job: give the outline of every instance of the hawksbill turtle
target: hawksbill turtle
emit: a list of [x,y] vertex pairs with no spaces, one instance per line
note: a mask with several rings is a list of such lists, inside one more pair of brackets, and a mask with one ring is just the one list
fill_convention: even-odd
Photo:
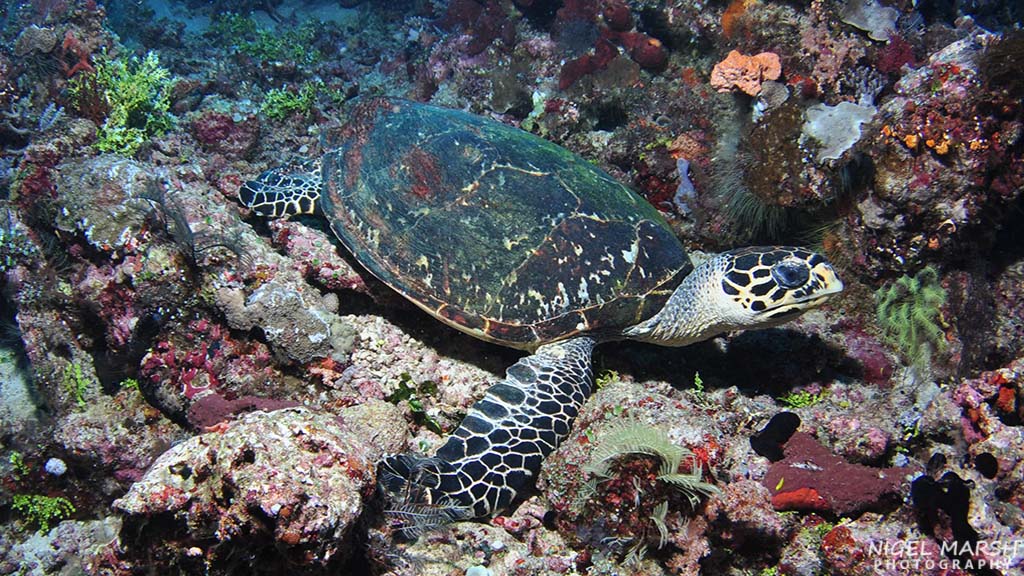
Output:
[[524,131],[465,112],[389,98],[375,98],[358,102],[346,124],[323,133],[323,155],[265,172],[239,189],[240,202],[265,218],[321,213],[345,248],[373,275],[434,317],[474,337],[532,352],[507,369],[506,378],[492,385],[432,457],[404,453],[387,457],[380,463],[379,486],[400,505],[443,510],[449,520],[488,517],[505,510],[538,473],[542,461],[564,439],[593,386],[591,352],[597,343],[627,339],[679,347],[734,330],[776,326],[824,303],[844,288],[826,257],[800,247],[746,247],[715,255],[695,268],[681,243],[655,208],[605,172],[570,151]]

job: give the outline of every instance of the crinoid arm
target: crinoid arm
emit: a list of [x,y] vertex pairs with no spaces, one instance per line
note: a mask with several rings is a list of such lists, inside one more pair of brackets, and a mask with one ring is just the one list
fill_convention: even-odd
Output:
[[438,491],[443,475],[452,473],[451,464],[437,458],[401,454],[389,458],[381,463],[378,480],[378,484],[382,491],[391,501],[384,513],[397,524],[399,534],[406,538],[414,539],[427,532],[442,528],[453,522],[472,518],[472,510],[458,501],[442,495]]
[[[702,480],[703,471],[690,450],[672,442],[664,430],[643,423],[626,421],[615,426],[606,436],[599,438],[590,460],[582,470],[592,475],[591,485],[596,491],[596,482],[612,477],[611,469],[614,463],[624,456],[631,454],[641,454],[656,457],[660,462],[657,480],[673,485],[686,497],[692,507],[696,508],[701,498],[720,492],[717,487]],[[678,472],[685,459],[692,462],[690,472]]]

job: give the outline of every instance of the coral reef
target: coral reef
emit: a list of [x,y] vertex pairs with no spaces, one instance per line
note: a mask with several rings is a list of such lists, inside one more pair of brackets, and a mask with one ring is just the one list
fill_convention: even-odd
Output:
[[889,40],[896,32],[896,22],[899,17],[899,11],[894,8],[884,6],[873,0],[851,0],[845,3],[840,15],[842,21],[868,33],[868,35],[872,40],[884,42]]
[[0,419],[9,433],[20,434],[37,425],[39,420],[38,407],[34,398],[29,376],[20,364],[20,359],[15,351],[6,348],[0,348],[0,396],[4,401],[0,406]]
[[[0,574],[141,573],[559,574],[1020,574],[1024,559],[999,547],[1020,540],[1024,468],[1024,254],[1019,222],[1024,195],[1023,41],[1019,3],[989,1],[702,2],[505,0],[375,2],[34,0],[0,5],[0,417]],[[480,114],[540,135],[589,159],[637,191],[661,212],[696,258],[745,243],[804,243],[824,250],[848,286],[841,301],[796,323],[677,350],[610,342],[596,356],[599,389],[521,502],[489,523],[462,522],[404,542],[374,495],[375,463],[383,452],[433,451],[490,383],[522,355],[454,332],[406,302],[355,263],[327,226],[304,218],[264,222],[235,202],[240,185],[271,166],[318,157],[322,134],[347,118],[354,98],[378,95],[409,98]]]
[[36,533],[24,541],[10,542],[0,536],[0,570],[9,573],[42,574],[55,574],[64,571],[87,571],[102,558],[104,549],[117,535],[121,527],[121,520],[115,517],[108,517],[101,520],[80,521],[76,520],[67,520],[62,522],[47,533]]
[[[605,543],[612,541],[617,545],[611,551],[626,557],[642,556],[645,550],[665,549],[683,561],[686,540],[699,536],[697,524],[686,520],[700,507],[701,495],[713,494],[718,489],[701,481],[701,469],[714,466],[721,456],[713,426],[699,427],[693,419],[682,417],[688,411],[679,401],[645,391],[634,384],[612,383],[599,390],[580,414],[575,429],[562,448],[546,461],[538,485],[557,513],[555,524],[571,541],[583,543],[596,555],[607,549]],[[678,481],[668,479],[668,475],[680,477]]]
[[74,505],[64,497],[53,497],[35,494],[15,494],[12,498],[11,508],[28,522],[39,527],[40,532],[49,532],[51,523],[57,523],[71,516],[75,511]]
[[876,111],[873,106],[863,106],[846,102],[842,102],[834,107],[823,105],[812,106],[805,111],[807,119],[803,128],[803,133],[819,142],[821,148],[816,158],[819,163],[829,160],[837,160],[862,138],[861,126],[871,121]]
[[274,350],[299,363],[305,363],[317,358],[333,356],[342,361],[351,353],[354,330],[345,325],[342,319],[305,301],[302,295],[286,286],[271,281],[263,284],[244,299],[239,291],[224,290],[217,294],[219,306],[227,316],[229,327],[238,330],[249,330],[258,326]]
[[144,400],[138,389],[124,389],[109,402],[88,402],[83,410],[70,415],[59,423],[53,431],[55,442],[60,446],[62,455],[76,468],[91,469],[91,473],[105,477],[111,485],[104,490],[115,493],[141,478],[150,465],[169,445],[183,438],[180,430]]
[[207,110],[192,120],[191,125],[193,134],[204,150],[223,154],[229,158],[234,159],[238,158],[247,159],[255,152],[260,132],[260,123],[254,115],[236,122],[234,117],[226,113],[212,110]]
[[968,254],[976,250],[983,254],[994,238],[990,235],[972,232],[975,226],[999,227],[1005,224],[1002,218],[989,219],[989,214],[1003,214],[1018,198],[1024,179],[1019,168],[1021,117],[1018,107],[1005,108],[1005,95],[984,89],[978,76],[976,60],[984,52],[983,44],[992,40],[984,31],[975,30],[930,56],[926,64],[905,74],[894,86],[895,94],[879,106],[881,128],[872,142],[875,169],[873,195],[860,199],[854,217],[860,231],[847,247],[859,252],[850,259],[866,277],[879,278],[895,271],[897,276],[919,268],[936,257]]
[[69,85],[68,96],[80,113],[87,114],[94,120],[101,121],[95,145],[99,151],[131,155],[150,138],[161,135],[169,129],[174,121],[169,112],[169,98],[173,83],[168,70],[160,66],[159,57],[151,51],[144,59],[103,59],[86,73],[75,76]]

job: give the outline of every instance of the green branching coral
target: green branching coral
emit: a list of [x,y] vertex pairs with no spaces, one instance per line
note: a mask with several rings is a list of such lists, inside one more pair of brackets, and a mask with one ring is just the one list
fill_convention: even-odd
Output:
[[792,408],[802,408],[812,406],[822,401],[825,395],[825,392],[814,393],[804,390],[799,391],[794,391],[779,398],[780,403]]
[[11,467],[14,478],[19,479],[26,476],[30,473],[30,468],[25,462],[23,454],[17,451],[12,451],[9,456],[8,461]]
[[268,91],[261,106],[261,112],[270,119],[281,120],[294,114],[309,115],[312,110],[318,95],[325,87],[322,81],[306,82],[295,91],[282,88]]
[[403,401],[407,403],[417,423],[426,427],[437,434],[443,434],[443,429],[440,423],[429,415],[424,405],[424,399],[437,394],[437,384],[429,380],[423,382],[417,385],[408,373],[402,373],[396,391],[387,397],[387,401],[399,406]]
[[595,379],[595,389],[599,390],[612,383],[620,380],[621,378],[618,372],[613,370],[604,370],[599,373]]
[[945,346],[944,322],[941,309],[946,301],[946,290],[941,286],[937,270],[929,265],[912,277],[906,275],[879,289],[875,295],[877,306],[876,311],[883,338],[898,349],[905,358],[913,362],[920,361],[929,351],[941,351]]
[[68,363],[65,368],[62,380],[62,384],[69,396],[73,398],[78,406],[83,409],[86,405],[85,396],[89,386],[89,380],[84,373],[81,364],[77,363]]
[[271,30],[259,26],[252,18],[234,13],[227,13],[216,17],[211,28],[211,36],[222,44],[228,44],[245,54],[261,61],[291,61],[303,65],[311,65],[323,59],[321,54],[313,45],[316,34],[316,24],[306,23],[296,28],[286,28],[282,30]]
[[141,61],[136,57],[111,59],[103,57],[97,62],[95,74],[76,75],[71,81],[68,88],[69,98],[80,111],[102,108],[86,115],[106,117],[99,129],[96,146],[100,151],[131,155],[151,137],[159,136],[174,126],[174,119],[169,111],[171,90],[175,82],[166,68],[161,67],[157,55],[151,51]]
[[32,494],[15,494],[12,498],[12,510],[18,513],[27,521],[38,526],[40,532],[48,532],[52,523],[58,523],[74,514],[76,508],[67,498]]

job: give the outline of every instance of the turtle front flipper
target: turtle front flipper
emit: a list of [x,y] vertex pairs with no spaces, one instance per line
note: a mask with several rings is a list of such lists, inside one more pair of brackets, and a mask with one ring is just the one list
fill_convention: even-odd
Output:
[[246,182],[239,190],[239,199],[246,206],[261,216],[272,218],[284,217],[300,214],[311,214],[315,212],[323,183],[321,175],[321,159],[290,163],[265,172],[254,180]]
[[433,457],[404,454],[386,457],[379,467],[379,484],[389,501],[390,512],[404,524],[403,530],[411,534],[451,521],[492,516],[506,509],[516,497],[537,475],[542,461],[568,435],[572,423],[592,389],[591,351],[596,343],[592,338],[580,337],[542,346],[532,355],[522,359],[508,369],[505,379],[489,388],[484,398],[473,405],[459,427]]

